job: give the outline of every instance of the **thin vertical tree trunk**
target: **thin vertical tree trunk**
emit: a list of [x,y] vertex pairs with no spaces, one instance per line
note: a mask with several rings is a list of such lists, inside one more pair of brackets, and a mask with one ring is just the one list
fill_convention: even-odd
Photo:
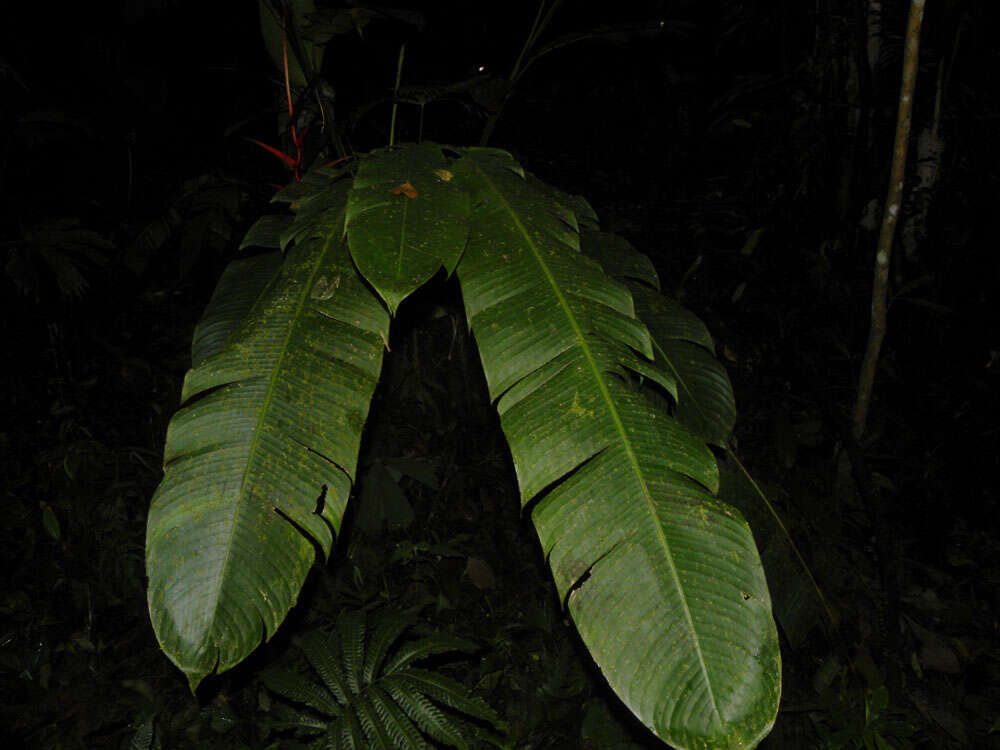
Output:
[[869,336],[859,376],[853,419],[853,434],[859,441],[864,432],[873,391],[876,368],[881,347],[885,336],[887,319],[889,268],[894,233],[900,214],[907,149],[912,118],[912,103],[918,65],[920,32],[926,0],[911,0],[905,43],[902,82],[900,93],[891,171],[874,265]]
[[897,661],[900,652],[899,635],[898,583],[896,579],[894,547],[884,505],[874,487],[858,446],[865,430],[880,350],[885,336],[887,322],[889,267],[894,233],[901,209],[903,181],[912,115],[912,106],[918,62],[920,32],[926,0],[911,0],[905,43],[902,80],[889,182],[874,265],[869,336],[859,378],[851,431],[844,441],[854,472],[859,492],[867,508],[876,542],[876,553],[884,601],[880,602],[881,625],[887,683],[891,695],[898,695],[900,676]]

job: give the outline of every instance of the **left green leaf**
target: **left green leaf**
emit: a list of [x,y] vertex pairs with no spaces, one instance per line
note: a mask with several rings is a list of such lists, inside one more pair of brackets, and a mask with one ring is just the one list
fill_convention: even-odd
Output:
[[187,675],[193,690],[208,673],[230,669],[273,634],[294,603],[318,548],[328,555],[339,528],[355,473],[360,437],[379,375],[389,321],[385,309],[356,273],[342,234],[348,187],[346,182],[328,189],[329,207],[298,239],[279,268],[273,256],[228,270],[205,314],[195,353],[195,364],[185,378],[181,409],[170,422],[165,453],[165,477],[154,496],[148,520],[146,555],[149,609],[158,640],[168,657]]

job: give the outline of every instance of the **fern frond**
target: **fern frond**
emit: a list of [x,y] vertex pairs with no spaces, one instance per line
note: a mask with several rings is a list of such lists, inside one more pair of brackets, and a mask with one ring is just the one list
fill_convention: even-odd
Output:
[[413,623],[412,617],[402,614],[397,614],[383,618],[370,637],[368,648],[365,655],[365,661],[363,671],[363,678],[366,683],[372,682],[378,674],[383,673],[383,663],[391,647]]
[[353,703],[363,729],[369,741],[369,747],[390,750],[394,749],[385,727],[374,707],[366,694],[355,696]]
[[434,655],[451,652],[462,651],[470,652],[476,650],[477,645],[466,639],[449,635],[439,634],[405,644],[391,662],[386,665],[383,673],[388,674],[407,668],[411,664]]
[[423,740],[418,729],[405,713],[388,694],[376,685],[372,685],[367,691],[367,695],[397,747],[418,750],[430,750],[430,746]]
[[365,750],[367,746],[364,731],[352,705],[344,713],[340,719],[332,725],[328,736],[336,742],[331,747],[337,750]]
[[440,708],[422,694],[414,690],[405,682],[405,675],[392,675],[385,678],[379,683],[424,733],[438,742],[444,743],[457,747],[464,747],[464,742],[460,730]]
[[500,720],[496,713],[481,699],[470,696],[462,684],[443,675],[420,669],[412,668],[400,675],[404,684],[436,701],[453,709],[490,723],[497,724]]
[[403,634],[417,622],[413,612],[391,612],[369,615],[363,612],[342,613],[332,634],[306,633],[297,644],[324,683],[318,686],[301,675],[270,669],[260,676],[265,685],[282,699],[308,708],[331,721],[317,722],[315,714],[287,714],[270,726],[303,734],[323,733],[323,748],[398,748],[402,750],[430,750],[428,739],[457,748],[470,748],[469,738],[481,732],[481,727],[473,722],[484,722],[501,731],[503,725],[496,713],[480,699],[471,695],[461,683],[434,672],[413,667],[413,663],[441,653],[472,650],[476,646],[468,640],[445,634],[434,634],[409,641]]
[[362,674],[365,653],[366,623],[364,614],[360,612],[351,612],[342,615],[338,624],[338,630],[341,635],[341,642],[343,665],[349,687],[353,693],[359,693],[363,687]]
[[352,692],[349,687],[346,676],[336,657],[340,650],[339,643],[334,634],[326,637],[316,631],[306,634],[300,641],[299,645],[311,665],[340,704],[347,704]]
[[278,704],[272,707],[272,716],[277,718],[269,717],[266,723],[267,728],[273,731],[281,732],[291,730],[296,736],[309,737],[324,733],[327,729],[329,722],[328,718],[318,716],[313,710],[301,709],[288,705]]
[[329,692],[302,678],[296,674],[281,670],[266,670],[259,676],[267,688],[290,701],[307,706],[328,717],[337,717],[341,712],[341,707]]

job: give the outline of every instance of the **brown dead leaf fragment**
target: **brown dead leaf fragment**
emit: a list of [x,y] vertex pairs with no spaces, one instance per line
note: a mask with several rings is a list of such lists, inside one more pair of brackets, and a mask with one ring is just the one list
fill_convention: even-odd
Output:
[[418,193],[411,183],[407,181],[401,184],[392,190],[393,194],[396,195],[402,194],[411,199],[417,197]]

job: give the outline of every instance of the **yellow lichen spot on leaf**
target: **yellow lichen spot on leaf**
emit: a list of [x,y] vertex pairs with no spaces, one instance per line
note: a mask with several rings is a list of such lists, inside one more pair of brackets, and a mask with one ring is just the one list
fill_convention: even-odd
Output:
[[574,393],[573,403],[569,409],[569,413],[574,416],[592,418],[594,417],[594,411],[583,406],[580,402],[578,393]]
[[339,275],[329,280],[326,276],[320,276],[310,293],[310,298],[316,300],[325,300],[331,298],[335,293],[341,282],[341,278]]

